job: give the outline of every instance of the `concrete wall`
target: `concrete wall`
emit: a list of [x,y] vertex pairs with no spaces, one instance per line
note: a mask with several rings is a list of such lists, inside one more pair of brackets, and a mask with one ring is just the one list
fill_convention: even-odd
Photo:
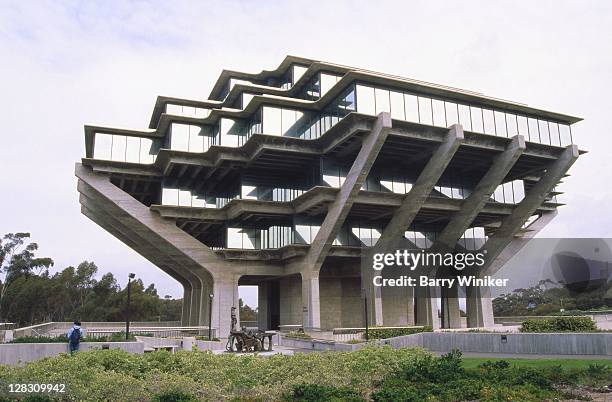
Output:
[[321,323],[326,328],[351,327],[359,327],[364,325],[363,316],[363,308],[360,290],[360,279],[352,277],[339,278],[337,277],[320,277],[319,281],[320,291],[320,305]]
[[298,275],[292,275],[280,279],[280,324],[285,325],[302,324],[303,316],[302,290],[301,277]]
[[[482,333],[423,333],[394,338],[382,342],[391,345],[395,348],[417,346],[433,351],[442,352],[448,352],[455,348],[465,352],[495,353],[506,354],[540,354],[563,355],[605,355],[612,356],[612,333],[570,333],[524,334],[512,333],[504,334]],[[503,337],[507,338],[505,342],[501,342]]]
[[[47,357],[59,355],[61,353],[69,353],[68,343],[24,343],[22,344],[0,344],[0,364],[7,365],[16,365],[38,360]],[[108,345],[110,349],[120,349],[131,353],[144,354],[144,344],[140,342],[83,342],[80,346],[80,351],[86,351],[96,349],[100,349],[104,346]]]

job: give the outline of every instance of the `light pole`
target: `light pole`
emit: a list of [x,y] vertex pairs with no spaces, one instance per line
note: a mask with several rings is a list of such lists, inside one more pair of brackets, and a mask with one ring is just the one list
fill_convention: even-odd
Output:
[[126,340],[130,339],[129,338],[130,317],[130,313],[131,291],[131,280],[135,277],[135,273],[129,273],[128,277],[127,294],[127,300],[126,321]]
[[365,326],[365,335],[366,341],[369,341],[369,333],[368,314],[368,310],[367,293],[366,288],[362,289],[362,294],[364,301],[364,306]]
[[212,304],[214,295],[212,293],[210,294],[209,295],[209,318],[208,323],[209,331],[208,329],[209,334],[208,335],[209,341],[212,341],[212,330],[211,326],[212,322]]

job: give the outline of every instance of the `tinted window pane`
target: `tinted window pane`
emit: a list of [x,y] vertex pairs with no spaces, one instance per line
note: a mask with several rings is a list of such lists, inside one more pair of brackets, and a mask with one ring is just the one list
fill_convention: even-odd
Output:
[[435,126],[443,127],[447,127],[444,106],[444,102],[433,98],[432,102],[433,118],[433,122]]
[[404,101],[403,93],[398,92],[394,91],[391,91],[390,94],[391,110],[391,114],[392,118],[396,119],[405,120]]
[[455,124],[459,123],[458,111],[457,104],[449,102],[445,102],[445,110],[447,127],[449,127]]
[[486,134],[495,135],[495,128],[494,115],[492,110],[484,109],[483,110],[484,133]]
[[356,85],[357,107],[357,111],[360,113],[375,115],[376,113],[374,92],[374,88],[361,85]]
[[418,123],[419,121],[418,100],[416,96],[409,94],[404,93],[404,97],[405,113],[407,121],[414,122]]
[[420,123],[423,124],[433,125],[432,107],[430,98],[418,97]]
[[570,145],[572,141],[571,142],[570,127],[567,125],[560,124],[559,127],[560,134],[561,140],[561,146],[566,146]]
[[125,161],[126,143],[126,137],[124,136],[113,135],[112,148],[112,161]]
[[111,160],[112,139],[112,135],[100,133],[96,133],[94,139],[94,153],[93,157],[96,159]]
[[482,113],[482,109],[475,107],[470,107],[470,113],[472,125],[472,131],[478,133],[483,133],[484,131],[483,126]]
[[517,116],[513,114],[506,114],[507,133],[509,137],[516,136],[518,133]]
[[464,130],[469,131],[473,131],[470,113],[470,107],[466,105],[463,105],[459,104],[458,106],[459,122],[462,126]]
[[559,146],[561,145],[560,141],[559,124],[554,122],[549,122],[548,125],[549,125],[549,129],[551,142],[552,145]]
[[527,118],[524,116],[517,116],[517,120],[518,132],[519,134],[524,136],[527,139],[529,139],[529,131],[527,122]]
[[282,130],[281,123],[281,111],[279,108],[264,106],[262,114],[263,132],[264,134],[273,135],[280,135]]
[[505,113],[501,112],[495,111],[494,115],[495,123],[495,131],[497,136],[502,136],[507,137],[506,118]]
[[139,163],[140,159],[139,157],[140,149],[140,138],[136,137],[127,137],[126,142],[127,140],[126,147],[126,162]]
[[377,114],[384,112],[390,112],[390,106],[389,91],[377,88],[375,90],[375,97],[376,105],[375,109]]
[[537,120],[532,118],[528,118],[529,137],[530,141],[539,143],[540,141],[540,137],[539,133]]
[[543,120],[538,120],[540,137],[541,143],[546,144],[551,144],[550,136],[549,133],[548,122]]

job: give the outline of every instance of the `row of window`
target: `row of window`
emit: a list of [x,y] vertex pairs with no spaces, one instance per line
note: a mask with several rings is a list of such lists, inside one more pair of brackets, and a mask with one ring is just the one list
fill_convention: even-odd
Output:
[[94,149],[93,158],[103,160],[146,164],[150,164],[154,163],[159,148],[158,144],[151,139],[146,138],[100,133],[96,133],[94,137]]
[[[311,244],[319,230],[321,226],[304,224],[297,224],[293,226],[272,226],[266,229],[239,228],[233,227],[227,228],[226,235],[226,242],[227,248],[244,249],[273,249],[295,244]],[[374,246],[382,234],[382,228],[365,227],[359,226],[343,226],[333,244],[347,246]],[[482,227],[467,229],[458,242],[459,245],[469,250],[478,250],[483,246],[487,238]],[[427,233],[413,230],[405,232],[405,238],[419,248],[426,249],[432,246],[436,238],[435,233]]]
[[572,143],[570,126],[550,121],[520,115],[513,113],[466,105],[417,95],[359,84],[356,87],[357,111],[365,114],[376,115],[382,112],[387,112],[391,114],[392,118],[402,120],[445,128],[457,123],[461,124],[466,131],[505,137],[511,137],[519,134],[524,136],[529,141],[549,145],[566,146]]

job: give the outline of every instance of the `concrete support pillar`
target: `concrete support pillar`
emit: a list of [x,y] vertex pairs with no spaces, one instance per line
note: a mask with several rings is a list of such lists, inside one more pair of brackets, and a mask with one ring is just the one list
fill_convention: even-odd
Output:
[[183,298],[181,318],[181,326],[190,326],[190,317],[191,297],[192,291],[190,287],[184,286]]
[[438,310],[436,294],[436,289],[432,287],[419,287],[421,286],[415,288],[415,294],[416,316],[415,320],[417,325],[425,325],[430,326],[434,329],[440,329],[440,322],[438,314]]
[[306,329],[320,329],[321,325],[320,320],[320,306],[319,283],[319,278],[318,274],[308,273],[302,273],[302,292],[303,314],[303,327]]
[[494,327],[494,322],[492,300],[489,286],[488,287],[467,286],[466,289],[466,298],[467,328],[477,328]]
[[238,320],[237,327],[240,327],[239,308],[239,301],[238,282],[239,276],[235,275],[228,275],[227,277],[219,278],[215,278],[213,286],[212,313],[212,326],[217,329],[217,338],[227,338],[231,328],[231,308],[236,307],[236,315]]
[[451,287],[441,287],[441,296],[442,322],[441,324],[442,328],[461,328],[461,321],[458,288],[456,283]]
[[189,309],[190,313],[190,325],[192,326],[207,325],[207,321],[201,321],[201,314],[202,292],[202,287],[194,287],[191,292],[190,307]]
[[268,290],[268,282],[263,282],[258,285],[258,303],[257,322],[259,330],[269,330],[268,313],[268,297],[269,299]]

